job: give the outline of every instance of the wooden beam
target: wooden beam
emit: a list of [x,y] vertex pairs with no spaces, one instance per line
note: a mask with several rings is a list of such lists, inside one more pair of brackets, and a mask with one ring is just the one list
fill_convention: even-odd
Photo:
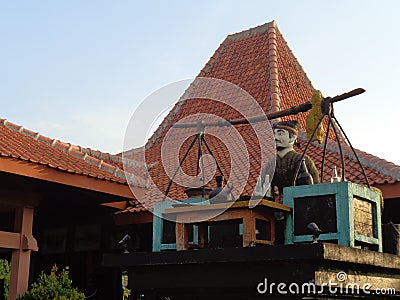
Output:
[[153,215],[151,212],[147,211],[142,211],[144,212],[126,213],[122,214],[114,215],[114,221],[116,225],[124,225],[135,224],[152,223],[153,221]]
[[12,232],[8,232],[0,231],[0,248],[17,250],[17,249],[38,251],[37,243],[36,239],[30,234],[30,235],[23,234]]
[[100,205],[104,206],[114,208],[121,210],[126,209],[127,207],[127,201],[115,201],[117,202],[113,202],[103,203]]
[[19,206],[36,207],[39,205],[40,201],[40,196],[38,193],[32,192],[28,192],[12,189],[14,190],[8,189],[1,189],[0,192],[0,204],[15,207]]
[[0,172],[4,172],[19,175],[51,182],[75,187],[104,193],[123,197],[132,199],[136,197],[142,197],[145,192],[145,188],[139,187],[135,187],[135,197],[128,185],[110,181],[73,173],[71,173],[55,169],[47,166],[11,158],[1,157]]
[[20,233],[0,231],[0,248],[13,249],[19,249],[20,245]]
[[383,195],[384,199],[399,198],[400,198],[400,181],[398,181],[398,182],[390,184],[377,184],[373,186],[381,190]]
[[258,208],[262,207],[273,208],[277,211],[290,212],[291,208],[282,204],[275,202],[267,200],[252,200],[250,201],[241,201],[221,203],[206,205],[190,205],[165,209],[164,214],[171,214],[187,212],[194,211],[198,212],[203,211],[210,211],[210,215],[214,213],[211,211],[219,210],[224,211],[228,209],[233,210],[231,209],[248,208]]

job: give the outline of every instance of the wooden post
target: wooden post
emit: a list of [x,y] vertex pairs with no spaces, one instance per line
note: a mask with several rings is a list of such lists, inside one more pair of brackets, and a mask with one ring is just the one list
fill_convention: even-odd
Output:
[[200,248],[204,248],[208,242],[208,226],[205,224],[198,224],[198,244]]
[[184,223],[177,220],[176,225],[176,249],[177,251],[186,250],[188,249],[188,234],[187,225]]
[[271,240],[270,240],[272,245],[276,244],[275,243],[276,232],[275,221],[275,216],[273,212],[269,218],[270,228],[270,234],[271,234],[270,236]]
[[34,209],[29,207],[17,207],[15,213],[14,231],[20,233],[20,241],[18,249],[13,250],[12,254],[9,295],[9,300],[15,300],[17,296],[23,294],[28,289],[28,285],[30,262],[30,256],[31,250],[37,250],[36,240],[32,236],[32,230],[34,213]]
[[252,211],[250,210],[246,210],[244,215],[243,218],[243,247],[252,247],[256,246],[256,225],[255,218]]

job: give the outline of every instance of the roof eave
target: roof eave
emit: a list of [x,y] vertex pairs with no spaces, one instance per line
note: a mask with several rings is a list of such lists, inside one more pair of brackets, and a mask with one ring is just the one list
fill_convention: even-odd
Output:
[[52,168],[45,165],[41,165],[17,159],[5,157],[1,157],[0,172],[8,173],[27,177],[60,184],[94,191],[121,197],[132,199],[143,196],[145,192],[145,188],[141,187],[133,187],[135,193],[135,197],[127,184],[87,176],[82,174],[70,173]]

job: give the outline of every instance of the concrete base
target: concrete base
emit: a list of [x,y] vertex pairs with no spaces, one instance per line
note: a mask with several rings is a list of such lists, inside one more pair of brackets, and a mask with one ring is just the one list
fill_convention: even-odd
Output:
[[328,299],[332,298],[347,299],[359,298],[366,299],[380,299],[400,297],[400,256],[340,246],[333,244],[298,244],[300,245],[262,246],[250,248],[214,249],[179,251],[168,251],[156,253],[136,253],[124,255],[106,254],[103,259],[103,265],[129,271],[131,288],[135,293],[143,293],[147,299],[227,299],[283,299]]

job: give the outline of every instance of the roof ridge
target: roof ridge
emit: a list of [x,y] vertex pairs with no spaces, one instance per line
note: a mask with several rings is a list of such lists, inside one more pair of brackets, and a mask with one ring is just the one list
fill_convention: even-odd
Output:
[[309,85],[315,90],[315,88],[312,83],[307,74],[302,66],[299,62],[297,58],[289,46],[283,35],[280,31],[276,25],[275,28],[276,33],[281,39],[283,41],[287,51],[292,58],[297,68],[302,74]]
[[[124,171],[119,168],[112,165],[104,161],[105,156],[107,156],[107,159],[112,156],[97,151],[99,156],[103,155],[103,157],[99,158],[92,155],[94,151],[89,148],[85,148],[71,144],[72,143],[67,143],[41,135],[39,132],[34,132],[25,128],[24,127],[11,122],[5,119],[0,119],[0,124],[13,131],[18,132],[39,142],[44,143],[52,147],[74,156],[76,158],[80,159],[89,164],[96,166],[100,169],[108,172],[117,177],[126,181],[126,177]],[[136,183],[140,183],[139,181]]]
[[88,147],[83,147],[78,145],[77,147],[79,148],[81,152],[85,153],[94,157],[96,157],[100,159],[104,159],[115,162],[122,162],[122,158],[118,155],[120,154],[113,154],[106,152],[105,152],[98,150],[92,149]]
[[[366,152],[358,149],[354,149],[356,152],[362,165],[370,168],[385,175],[392,177],[395,181],[400,181],[400,167],[394,163],[388,161]],[[340,154],[340,151],[336,141],[329,140],[328,138],[327,149],[328,150],[335,153]],[[351,159],[355,162],[357,162],[357,160],[349,145],[346,147],[342,147],[343,154],[347,157]],[[299,133],[299,138],[306,141],[308,140],[306,132],[302,129]],[[315,147],[323,148],[323,144],[312,143]]]
[[230,40],[228,35],[223,41],[211,57],[207,62],[203,68],[199,73],[197,76],[198,77],[202,77],[208,73],[212,67],[214,63],[225,49],[230,43]]
[[119,155],[122,157],[124,156],[128,156],[134,154],[145,151],[146,150],[145,146],[139,146],[141,147],[133,148],[129,150],[124,151],[118,154]]
[[232,40],[249,36],[253,34],[262,33],[268,30],[272,27],[276,27],[276,22],[275,20],[271,20],[273,21],[269,22],[250,28],[236,33],[230,34],[227,37],[227,39]]
[[[269,25],[267,29],[268,31],[268,36],[267,40],[268,48],[267,52],[268,68],[268,72],[270,88],[269,98],[270,102],[270,106],[269,113],[280,111],[281,105],[281,101],[280,94],[281,96],[279,85],[279,75],[278,62],[277,55],[278,57],[277,36],[276,32],[277,28],[277,25],[275,21],[270,22],[264,25]],[[274,121],[279,121],[278,119]]]

